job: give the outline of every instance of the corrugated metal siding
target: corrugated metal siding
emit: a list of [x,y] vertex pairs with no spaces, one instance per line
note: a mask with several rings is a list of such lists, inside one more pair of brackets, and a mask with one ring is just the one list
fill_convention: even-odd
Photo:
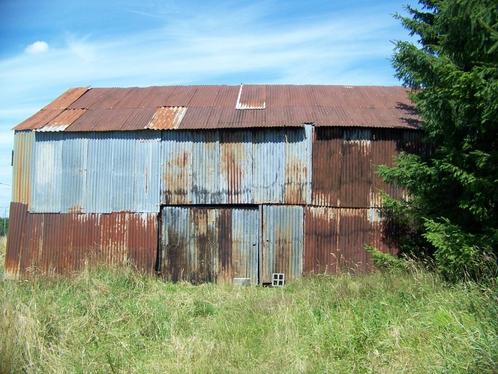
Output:
[[169,206],[162,209],[161,272],[165,279],[175,281],[183,280],[195,283],[206,282],[231,282],[234,277],[250,278],[252,284],[258,284],[258,261],[259,215],[257,208],[227,208],[173,207]]
[[187,108],[183,107],[159,107],[156,111],[151,121],[147,126],[147,128],[159,130],[165,130],[174,129],[178,128],[182,120],[185,115]]
[[377,165],[393,165],[396,157],[402,149],[416,151],[420,148],[419,133],[393,130],[351,129],[327,128],[316,128],[313,149],[312,161],[313,177],[312,197],[313,205],[324,206],[364,208],[381,206],[381,192],[385,191],[390,195],[397,198],[404,196],[404,191],[396,186],[386,184],[377,174]]
[[297,206],[270,206],[264,205],[262,208],[263,229],[262,230],[262,253],[261,282],[266,283],[271,282],[272,273],[285,273],[286,280],[292,280],[300,277],[303,269],[303,256],[304,238],[303,223],[304,219],[303,214],[303,207]]
[[161,203],[166,204],[226,204],[279,203],[302,204],[309,203],[311,199],[311,131],[308,127],[304,129],[289,129],[258,131],[259,130],[245,131],[239,130],[233,131],[163,132],[162,138],[161,183]]
[[129,262],[140,271],[153,272],[155,268],[158,235],[157,218],[156,214],[138,213],[85,214],[34,214],[28,213],[26,205],[12,202],[10,212],[10,225],[7,243],[6,263],[6,273],[10,276],[39,272],[44,274],[55,273],[69,273],[80,270],[87,264],[124,264]]
[[31,167],[34,139],[34,135],[32,131],[27,132],[23,131],[23,132],[16,131],[14,135],[13,173],[12,184],[12,201],[27,204],[29,207],[30,201],[30,190],[32,185],[31,176]]
[[375,208],[361,209],[318,207],[307,207],[305,211],[305,234],[304,273],[337,273],[343,271],[356,271],[363,272],[371,269],[371,259],[364,249],[365,245],[370,244],[385,252],[396,254],[396,233],[381,220],[380,211]]
[[307,123],[313,123],[317,126],[329,126],[395,128],[416,129],[418,125],[418,118],[408,96],[408,90],[402,87],[323,86],[307,85],[302,86],[286,85],[245,85],[241,86],[183,86],[132,88],[94,88],[81,95],[77,92],[63,95],[32,118],[20,124],[16,129],[35,129],[44,125],[66,107],[89,110],[64,131],[91,131],[142,130],[147,128],[158,107],[182,107],[187,108],[182,117],[173,119],[173,126],[167,128],[190,129],[226,129],[260,127],[283,127],[302,126]]
[[124,211],[143,212],[159,212],[159,172],[160,134],[153,132],[138,132],[135,133],[37,133],[34,153],[33,172],[32,205],[29,209],[33,212],[73,212],[104,213]]

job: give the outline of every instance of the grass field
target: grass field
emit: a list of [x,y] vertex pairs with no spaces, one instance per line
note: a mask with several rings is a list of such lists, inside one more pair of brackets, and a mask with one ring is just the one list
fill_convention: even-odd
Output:
[[469,283],[448,286],[433,275],[420,271],[404,274],[377,273],[365,276],[313,277],[289,285],[282,289],[207,285],[169,284],[152,277],[138,275],[127,269],[99,269],[84,272],[72,280],[41,279],[28,281],[5,281],[0,284],[0,372],[85,373],[245,372],[254,373],[282,372],[387,373],[490,373],[498,371],[498,307],[496,290]]

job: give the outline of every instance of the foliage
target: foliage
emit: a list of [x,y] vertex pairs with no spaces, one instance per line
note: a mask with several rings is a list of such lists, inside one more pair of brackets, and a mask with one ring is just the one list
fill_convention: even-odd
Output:
[[423,122],[424,140],[430,152],[420,155],[401,153],[394,168],[382,167],[378,171],[385,180],[406,188],[411,196],[408,202],[391,202],[391,209],[411,225],[411,234],[403,244],[412,249],[417,246],[423,252],[434,252],[436,264],[448,279],[460,279],[466,276],[476,277],[483,274],[480,269],[484,259],[496,258],[498,243],[498,18],[497,0],[421,0],[419,8],[407,7],[408,17],[397,16],[412,35],[418,37],[418,43],[397,41],[393,61],[398,77],[413,90],[412,97]]
[[370,245],[366,245],[365,249],[372,257],[373,262],[376,267],[380,270],[397,272],[398,271],[407,271],[409,267],[407,261],[398,257],[396,257],[388,253],[385,253]]
[[9,222],[8,218],[0,218],[0,237],[5,236],[7,235],[8,229],[8,222]]
[[0,282],[0,372],[94,373],[235,372],[283,372],[396,373],[400,372],[493,373],[498,361],[498,305],[496,287],[488,289],[469,282],[449,286],[433,274],[424,272],[375,273],[361,276],[315,276],[289,284],[283,288],[241,287],[206,284],[198,286],[166,283],[155,277],[137,274],[127,268],[115,269],[86,270],[72,279],[37,279]]

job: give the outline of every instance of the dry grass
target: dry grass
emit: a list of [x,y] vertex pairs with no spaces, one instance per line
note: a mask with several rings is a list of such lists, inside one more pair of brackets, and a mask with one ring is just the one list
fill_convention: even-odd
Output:
[[0,236],[0,280],[2,279],[3,275],[3,266],[5,261],[6,243],[6,236]]
[[497,291],[470,283],[448,286],[433,275],[422,272],[395,275],[378,273],[365,276],[313,277],[288,285],[284,289],[250,288],[210,285],[167,284],[153,277],[139,275],[128,269],[99,269],[85,272],[73,280],[54,280],[8,281],[0,284],[0,372],[89,373],[240,372],[259,373],[263,372],[414,373],[443,372],[451,373],[496,372],[498,356]]

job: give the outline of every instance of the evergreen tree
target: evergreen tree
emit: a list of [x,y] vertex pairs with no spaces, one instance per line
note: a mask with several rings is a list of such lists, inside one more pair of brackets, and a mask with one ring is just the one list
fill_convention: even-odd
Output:
[[467,276],[480,278],[484,268],[495,268],[498,242],[498,0],[420,0],[417,8],[407,7],[408,16],[396,15],[418,42],[400,41],[396,43],[393,61],[397,76],[412,90],[412,98],[422,121],[424,141],[431,151],[424,155],[401,154],[394,168],[380,167],[379,172],[384,179],[407,189],[410,196],[409,201],[386,201],[387,209],[411,229],[402,239],[401,248],[421,251],[428,249],[434,254],[435,263],[444,275],[454,280]]

